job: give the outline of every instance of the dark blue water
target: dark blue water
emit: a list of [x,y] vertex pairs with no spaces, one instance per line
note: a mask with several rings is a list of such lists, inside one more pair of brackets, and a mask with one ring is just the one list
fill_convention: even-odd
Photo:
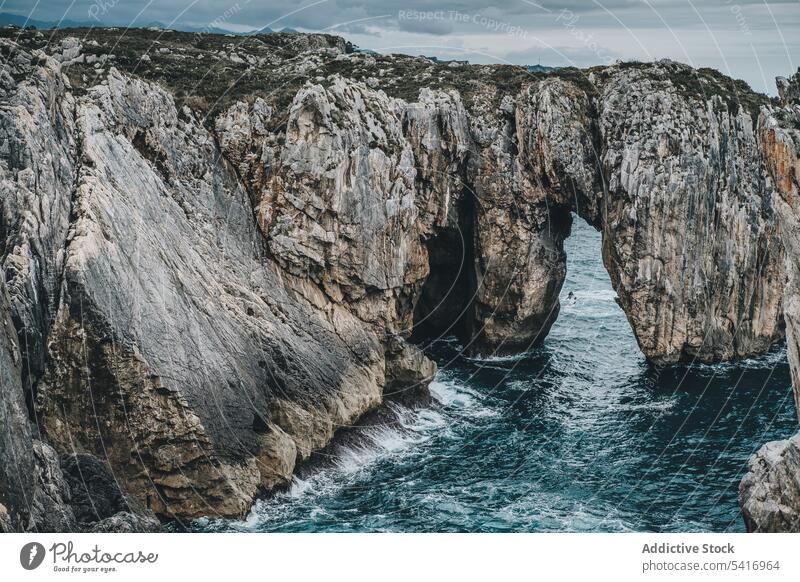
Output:
[[[600,235],[578,220],[568,243],[568,272],[562,295],[563,309],[543,347],[522,357],[479,361],[462,356],[455,340],[438,341],[427,350],[442,367],[431,389],[438,404],[424,411],[395,408],[400,425],[367,427],[364,444],[341,449],[333,465],[296,479],[290,491],[258,503],[244,522],[202,520],[197,526],[202,530],[275,531],[743,531],[736,498],[738,485],[749,456],[766,441],[788,437],[797,428],[784,349],[736,364],[687,366],[657,370],[645,364],[600,260]],[[575,302],[566,300],[572,290]]]

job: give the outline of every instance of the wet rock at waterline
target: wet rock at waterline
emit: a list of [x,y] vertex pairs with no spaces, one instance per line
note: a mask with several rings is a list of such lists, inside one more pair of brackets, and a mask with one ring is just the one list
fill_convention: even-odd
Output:
[[[3,308],[26,352],[3,363],[16,404],[14,423],[35,419],[49,448],[98,456],[137,506],[165,518],[244,515],[256,498],[288,483],[296,466],[329,443],[334,434],[397,394],[423,398],[436,366],[408,339],[456,333],[471,353],[514,353],[542,343],[557,316],[573,211],[603,232],[605,264],[641,349],[651,361],[724,360],[763,352],[782,336],[783,256],[751,109],[769,101],[723,76],[669,62],[533,75],[513,67],[447,67],[424,58],[354,54],[336,37],[286,35],[269,45],[247,37],[234,49],[223,36],[206,35],[214,49],[243,53],[209,80],[197,57],[213,49],[187,45],[182,34],[159,32],[159,41],[173,48],[141,62],[135,40],[147,40],[150,30],[115,38],[115,56],[102,53],[110,31],[97,29],[83,44],[58,32],[50,45],[28,31],[0,41],[7,58],[0,78],[2,113],[0,252],[10,302]],[[129,509],[94,521],[99,529],[137,529]],[[21,529],[22,519],[3,503],[10,527]],[[14,436],[7,450],[31,450]],[[89,66],[102,54],[108,67]],[[701,75],[703,92],[689,81]]]
[[747,473],[740,483],[739,497],[746,528],[752,532],[800,532],[800,434],[788,440],[768,442],[749,460]]

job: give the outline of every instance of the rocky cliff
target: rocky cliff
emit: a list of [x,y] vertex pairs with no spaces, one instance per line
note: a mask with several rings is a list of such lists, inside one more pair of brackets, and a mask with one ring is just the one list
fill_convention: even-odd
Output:
[[[714,361],[760,353],[782,338],[783,254],[772,204],[773,185],[758,141],[757,114],[770,100],[719,74],[666,61],[533,75],[520,68],[437,63],[423,57],[375,56],[352,52],[342,40],[324,35],[274,35],[233,39],[223,36],[137,31],[121,37],[111,29],[47,34],[25,31],[0,40],[0,180],[3,184],[0,251],[7,291],[3,402],[8,404],[8,425],[28,426],[65,475],[84,464],[122,487],[102,518],[128,524],[127,516],[178,518],[243,515],[257,496],[287,484],[296,466],[386,398],[422,395],[436,368],[412,341],[455,333],[470,352],[489,353],[522,351],[542,342],[559,311],[558,295],[565,276],[564,246],[574,212],[603,233],[603,259],[642,350],[653,362]],[[2,429],[1,461],[25,453],[22,475],[0,474],[6,520],[13,529],[50,526],[26,523],[21,492],[37,465],[27,433]],[[81,502],[62,499],[61,506],[77,517],[85,514]]]
[[622,307],[630,321],[644,354],[654,360],[673,361],[682,359],[723,360],[763,351],[780,336],[783,275],[783,250],[777,235],[774,213],[769,206],[773,191],[766,175],[756,136],[757,113],[745,103],[730,102],[731,96],[716,92],[712,82],[677,65],[666,64],[651,70],[616,75],[604,83],[600,114],[603,148],[602,158],[607,191],[603,201],[604,259]]
[[[777,78],[781,106],[764,110],[759,122],[759,137],[764,159],[776,193],[773,204],[779,221],[781,239],[786,249],[786,270],[788,277],[784,299],[787,345],[796,407],[800,416],[800,198],[800,70],[791,79]],[[739,495],[745,521],[750,531],[800,531],[800,435],[795,435],[792,439],[767,443],[750,459],[747,473],[740,485]]]

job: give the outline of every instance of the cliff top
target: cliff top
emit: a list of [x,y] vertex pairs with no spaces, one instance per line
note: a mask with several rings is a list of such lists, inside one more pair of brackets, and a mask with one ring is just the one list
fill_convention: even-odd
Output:
[[776,100],[752,90],[745,81],[732,79],[713,69],[698,69],[671,61],[648,63],[631,62],[581,69],[571,67],[542,72],[532,72],[522,66],[469,64],[459,61],[440,61],[422,56],[360,52],[342,37],[326,34],[276,33],[247,36],[207,34],[147,29],[94,28],[90,29],[27,30],[0,29],[0,38],[9,39],[27,50],[42,50],[69,64],[68,74],[74,88],[90,87],[101,81],[111,66],[169,88],[178,102],[203,113],[210,119],[236,101],[260,97],[285,112],[297,91],[308,81],[325,85],[336,75],[362,82],[391,96],[414,102],[421,88],[453,89],[459,92],[468,108],[496,109],[504,95],[514,95],[526,86],[553,77],[571,81],[592,96],[612,74],[645,75],[673,87],[682,96],[705,101],[717,95],[730,112],[741,106],[755,118],[762,105],[775,104]]

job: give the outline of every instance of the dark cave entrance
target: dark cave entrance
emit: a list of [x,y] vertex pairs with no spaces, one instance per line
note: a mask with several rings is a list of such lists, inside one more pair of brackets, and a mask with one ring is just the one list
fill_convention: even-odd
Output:
[[[576,297],[568,295],[578,282],[575,277],[583,270],[589,276],[601,279],[610,291],[609,275],[604,266],[602,236],[595,221],[588,220],[565,205],[554,205],[548,209],[550,223],[539,241],[539,260],[543,261],[548,285],[543,291],[545,303],[540,313],[520,314],[514,307],[521,299],[514,294],[519,291],[511,286],[506,290],[508,301],[498,306],[483,307],[476,300],[479,283],[476,232],[477,204],[473,194],[465,191],[459,199],[456,225],[439,230],[437,234],[426,242],[430,272],[420,291],[414,310],[411,341],[418,344],[426,344],[441,338],[453,336],[475,353],[517,353],[542,344],[561,314],[559,304],[574,303]],[[497,344],[483,337],[486,314],[480,313],[483,308],[492,309],[493,324],[501,327],[507,335]]]
[[414,310],[412,341],[417,342],[453,335],[462,340],[470,338],[473,322],[473,301],[477,287],[475,265],[475,202],[473,193],[464,190],[458,204],[457,213],[457,226],[443,229],[426,243],[429,256],[430,273],[425,282]]

